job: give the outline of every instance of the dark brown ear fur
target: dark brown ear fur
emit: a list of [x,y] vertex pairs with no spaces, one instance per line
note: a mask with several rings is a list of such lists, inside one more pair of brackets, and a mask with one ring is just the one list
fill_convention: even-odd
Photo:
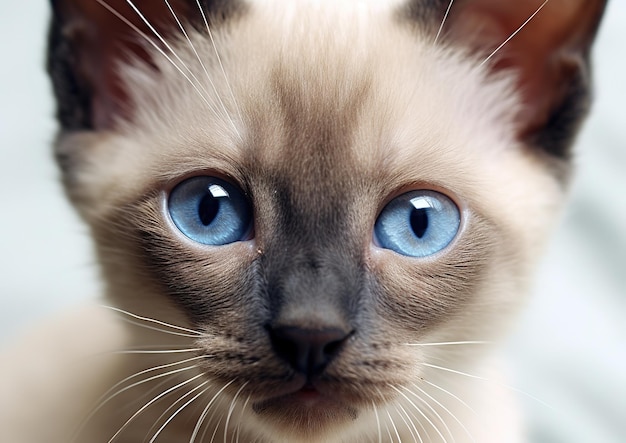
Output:
[[[132,107],[128,100],[124,85],[120,82],[118,70],[120,62],[127,60],[150,62],[146,48],[151,45],[140,35],[140,31],[161,47],[160,41],[126,0],[51,0],[53,14],[49,36],[48,67],[58,104],[57,115],[62,127],[67,130],[92,129],[104,129],[112,127],[118,117],[128,117]],[[134,0],[134,4],[152,26],[166,39],[174,32],[181,32],[165,1],[147,0]],[[241,6],[241,1],[203,0],[201,4],[212,24],[219,23],[235,13]],[[168,0],[181,22],[193,24],[197,29],[204,29],[202,15],[195,0]]]
[[[538,146],[551,155],[562,158],[566,158],[580,121],[588,109],[590,92],[590,79],[589,56],[590,48],[606,4],[606,0],[549,0],[524,28],[502,47],[490,61],[489,66],[495,73],[510,68],[516,71],[520,91],[525,105],[519,116],[520,127],[519,138],[530,144]],[[524,0],[514,1],[492,0],[455,0],[451,7],[440,40],[455,45],[463,45],[485,58],[513,34],[529,18],[542,6],[544,0]],[[446,10],[450,4],[449,0],[416,0],[411,2],[406,10],[413,20],[430,21],[429,27],[435,31],[443,19]]]

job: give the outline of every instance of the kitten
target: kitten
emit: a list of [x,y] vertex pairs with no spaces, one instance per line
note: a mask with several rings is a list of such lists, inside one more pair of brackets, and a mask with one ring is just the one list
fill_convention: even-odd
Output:
[[413,0],[352,2],[256,0],[54,0],[48,60],[62,128],[55,147],[67,194],[93,233],[110,308],[85,308],[36,334],[4,364],[2,379],[12,390],[4,389],[0,440],[16,442],[228,442],[451,442],[510,443],[526,441],[510,391],[503,384],[490,341],[499,341],[525,297],[530,273],[563,203],[571,165],[571,145],[589,104],[589,51],[606,2],[573,0],[503,2],[499,0]]

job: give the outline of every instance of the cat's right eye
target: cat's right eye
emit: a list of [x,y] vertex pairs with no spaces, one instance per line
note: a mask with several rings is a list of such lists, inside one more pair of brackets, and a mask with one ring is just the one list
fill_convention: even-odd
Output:
[[200,176],[187,179],[176,186],[171,192],[167,203],[170,216],[174,224],[185,236],[198,243],[209,245],[224,245],[244,240],[250,235],[252,220],[252,211],[248,200],[242,190],[224,180],[214,177]]

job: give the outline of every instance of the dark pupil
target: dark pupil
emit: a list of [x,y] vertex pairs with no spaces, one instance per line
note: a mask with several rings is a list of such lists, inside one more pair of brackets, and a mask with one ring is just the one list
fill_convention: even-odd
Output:
[[198,209],[198,214],[203,225],[207,226],[213,222],[219,211],[220,204],[219,199],[215,198],[210,194],[206,194],[202,199],[199,204]]
[[426,209],[414,209],[411,213],[410,217],[410,221],[411,227],[414,233],[417,237],[421,239],[424,235],[428,227],[428,215]]

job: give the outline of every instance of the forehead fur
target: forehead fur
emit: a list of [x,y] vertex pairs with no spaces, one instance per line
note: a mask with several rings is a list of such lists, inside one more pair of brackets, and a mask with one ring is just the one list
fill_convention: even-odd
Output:
[[[133,121],[121,124],[118,132],[96,137],[90,162],[97,166],[82,171],[102,202],[126,200],[197,170],[214,170],[245,184],[251,164],[258,170],[279,171],[295,190],[310,191],[322,178],[331,190],[370,180],[381,198],[410,185],[443,188],[488,216],[507,205],[507,212],[498,215],[514,223],[532,208],[547,216],[560,192],[556,181],[534,157],[526,153],[512,135],[517,101],[510,78],[494,78],[458,49],[432,45],[432,36],[398,22],[392,7],[364,3],[321,8],[318,2],[303,3],[262,1],[253,5],[247,14],[215,36],[216,48],[206,36],[190,33],[193,46],[182,39],[176,46],[178,68],[156,53],[157,72],[145,66],[123,67],[137,109]],[[533,220],[539,227],[550,224],[540,215]]]

